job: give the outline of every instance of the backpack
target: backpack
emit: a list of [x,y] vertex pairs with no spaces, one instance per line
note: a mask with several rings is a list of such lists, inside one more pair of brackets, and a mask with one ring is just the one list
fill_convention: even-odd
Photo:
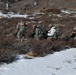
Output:
[[62,30],[58,27],[57,29],[56,27],[56,32],[55,32],[57,36],[61,36],[62,34]]
[[39,25],[38,27],[43,37],[46,38],[47,37],[47,33],[45,27],[43,25]]

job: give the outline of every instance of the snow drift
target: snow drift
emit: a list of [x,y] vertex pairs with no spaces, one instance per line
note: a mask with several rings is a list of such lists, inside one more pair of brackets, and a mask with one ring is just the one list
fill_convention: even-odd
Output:
[[0,67],[0,75],[76,75],[76,48],[73,48],[59,52],[57,52],[53,54],[51,54],[45,57],[39,57],[32,59],[22,59],[22,58],[19,60],[13,63],[6,65],[8,64],[5,64],[1,66]]

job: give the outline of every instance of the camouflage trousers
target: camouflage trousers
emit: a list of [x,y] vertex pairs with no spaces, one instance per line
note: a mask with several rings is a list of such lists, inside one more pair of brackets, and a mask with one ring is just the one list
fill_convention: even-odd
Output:
[[17,36],[17,38],[21,39],[21,38],[25,37],[25,31],[18,31]]

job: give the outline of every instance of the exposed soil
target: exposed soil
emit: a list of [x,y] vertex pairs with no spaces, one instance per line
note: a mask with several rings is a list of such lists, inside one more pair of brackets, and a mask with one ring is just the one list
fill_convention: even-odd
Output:
[[[0,1],[0,10],[6,10],[6,3],[8,3],[8,1],[9,1],[10,5],[9,3],[9,10],[18,12],[27,13],[31,13],[43,10],[46,10],[51,8],[52,10],[52,8],[55,9],[53,8],[59,9],[63,9],[63,8],[67,9],[76,10],[76,0],[4,0],[0,0],[3,2],[1,3]],[[34,4],[35,3],[37,4]]]

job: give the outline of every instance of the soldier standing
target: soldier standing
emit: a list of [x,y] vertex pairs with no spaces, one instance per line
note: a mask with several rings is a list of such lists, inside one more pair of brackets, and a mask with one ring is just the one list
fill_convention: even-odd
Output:
[[24,21],[21,21],[21,22],[17,24],[17,38],[19,38],[22,42],[24,40],[26,32],[26,27],[27,29],[26,23],[25,25]]

